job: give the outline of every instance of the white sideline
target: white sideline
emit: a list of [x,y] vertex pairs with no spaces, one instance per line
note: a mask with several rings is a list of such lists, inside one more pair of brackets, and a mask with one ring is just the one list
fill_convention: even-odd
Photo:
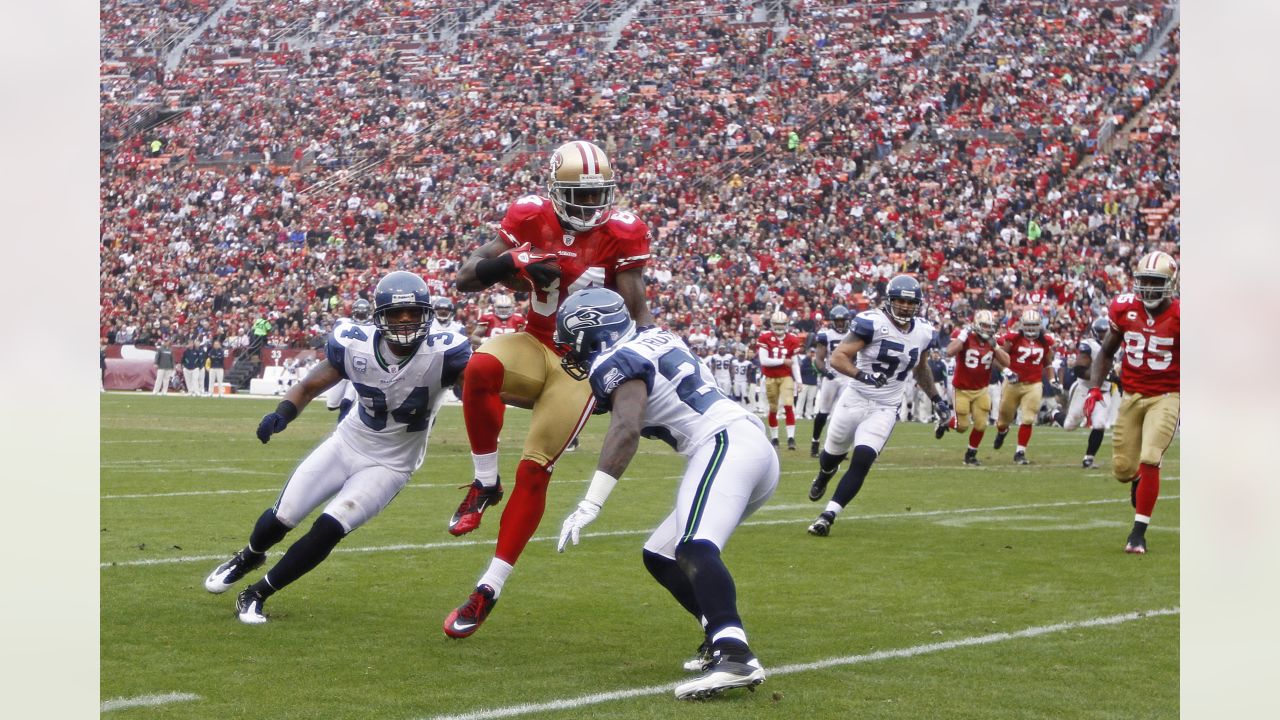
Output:
[[105,701],[101,705],[101,713],[132,707],[149,706],[155,706],[184,701],[201,700],[201,696],[190,693],[168,693],[166,694],[158,694],[146,695],[130,698],[117,698]]
[[[1127,498],[1115,499],[1044,503],[952,509],[944,510],[848,516],[845,521],[913,518],[1015,510],[1125,503],[1129,502]],[[409,550],[429,550],[490,544],[495,541],[486,538],[481,540],[459,540],[433,543],[354,547],[339,546],[333,549],[333,553],[375,552]],[[99,563],[101,569],[118,567],[147,566],[225,560],[227,556],[223,555],[187,556]],[[583,538],[649,535],[653,529],[582,533]],[[805,522],[792,518],[772,520],[749,520],[740,526],[764,526]],[[558,541],[558,535],[532,537],[530,542]],[[1179,494],[1160,498],[1164,501],[1180,500]],[[812,509],[818,505],[788,506],[785,508],[804,507]]]
[[[767,676],[773,678],[795,673],[901,658],[906,658],[959,648],[986,645],[1018,639],[1035,637],[1064,631],[1120,624],[1146,618],[1181,614],[1179,607],[1133,612],[1123,614],[1028,628],[1013,632],[1002,632],[867,654],[831,658],[811,662],[772,667],[766,666]],[[544,702],[485,709],[457,715],[437,715],[419,720],[487,720],[555,710],[573,709],[633,697],[671,692],[679,683],[666,684],[587,695]]]

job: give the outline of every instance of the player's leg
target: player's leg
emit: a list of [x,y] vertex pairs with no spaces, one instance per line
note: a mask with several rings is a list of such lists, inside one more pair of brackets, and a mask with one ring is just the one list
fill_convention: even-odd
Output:
[[827,485],[837,472],[842,461],[846,458],[853,441],[855,431],[861,417],[860,404],[855,404],[857,399],[852,391],[843,394],[832,410],[824,444],[818,459],[818,471],[810,487],[808,496],[811,501],[819,501],[825,494]]
[[810,455],[815,458],[819,456],[820,449],[819,444],[822,432],[826,425],[838,393],[840,380],[836,379],[823,378],[818,393],[816,410],[811,437]]
[[1021,422],[1018,432],[1017,445],[1013,460],[1020,464],[1030,464],[1025,455],[1042,399],[1043,388],[1040,382],[1024,384],[1019,406],[1021,411]]
[[366,463],[357,469],[328,503],[309,531],[290,546],[278,562],[258,581],[241,592],[237,604],[239,617],[244,623],[264,623],[263,605],[268,598],[312,570],[325,560],[336,545],[346,536],[369,521],[391,502],[407,483],[410,473]]
[[[764,673],[750,649],[737,607],[735,582],[720,556],[736,526],[770,498],[777,485],[779,473],[778,457],[763,444],[764,431],[758,424],[745,420],[733,423],[692,454],[676,498],[675,517],[680,519],[674,554],[678,565],[688,580],[705,621],[705,639],[710,649],[710,662],[702,676],[677,688],[677,697],[686,697],[762,682]],[[646,543],[646,550],[660,550],[671,546],[672,537],[659,534],[661,527]]]
[[891,434],[897,418],[896,408],[879,406],[868,403],[857,426],[853,441],[853,450],[849,465],[822,513],[809,529],[810,534],[826,536],[839,513],[853,500],[861,489],[872,466]]
[[781,379],[779,391],[784,408],[787,440],[787,446],[789,450],[796,450],[795,435],[796,418],[794,408],[794,397],[795,389],[793,377],[788,376]]
[[343,452],[342,441],[331,435],[301,462],[287,481],[275,505],[264,511],[255,523],[246,546],[215,568],[205,580],[205,589],[212,593],[223,593],[250,572],[265,563],[267,550],[281,540],[312,511],[341,488],[351,471],[352,454]]
[[1134,495],[1135,521],[1126,545],[1126,552],[1141,554],[1146,552],[1145,532],[1150,523],[1160,488],[1160,468],[1165,452],[1171,443],[1177,428],[1180,411],[1180,393],[1171,393],[1142,399],[1138,403],[1145,408],[1141,424],[1141,442],[1138,469],[1138,480]]
[[521,398],[531,402],[540,395],[548,371],[542,357],[542,344],[531,335],[522,332],[491,337],[474,353],[465,370],[462,394],[464,420],[472,453],[474,478],[466,495],[449,521],[448,531],[455,536],[468,533],[479,527],[483,512],[502,500],[503,491],[498,472],[497,442],[503,423],[506,405],[504,395]]
[[767,404],[767,416],[771,445],[778,447],[778,425],[777,410],[779,398],[781,393],[782,378],[765,377],[764,386]]
[[1077,380],[1072,386],[1069,392],[1066,412],[1062,422],[1063,429],[1067,431],[1073,431],[1082,425],[1084,417],[1083,407],[1087,392],[1083,382]]
[[1021,398],[1021,385],[1006,379],[1001,388],[996,430],[997,434],[993,444],[993,449],[997,450],[1001,448],[1011,425],[1016,416]]
[[1107,403],[1095,403],[1094,411],[1089,418],[1090,431],[1087,440],[1086,453],[1081,463],[1084,468],[1093,467],[1096,456],[1102,444],[1110,410]]
[[977,453],[988,426],[991,409],[991,398],[986,389],[966,392],[971,393],[971,405],[973,420],[973,428],[970,433],[964,461],[966,465],[981,465],[977,458]]

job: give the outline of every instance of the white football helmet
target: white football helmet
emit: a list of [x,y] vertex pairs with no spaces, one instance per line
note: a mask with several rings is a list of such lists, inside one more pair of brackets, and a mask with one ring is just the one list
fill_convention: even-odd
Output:
[[789,327],[789,319],[786,313],[782,311],[775,311],[770,318],[770,325],[772,332],[776,335],[785,335]]
[[493,308],[494,314],[500,319],[505,320],[511,317],[514,312],[514,300],[510,295],[500,294],[494,299]]
[[1167,253],[1156,251],[1144,255],[1137,263],[1134,270],[1134,293],[1148,309],[1154,309],[1175,294],[1178,272],[1178,262]]
[[1040,336],[1044,328],[1044,318],[1042,314],[1039,310],[1032,308],[1028,308],[1023,311],[1020,318],[1020,328],[1023,336],[1029,339],[1034,339]]
[[551,171],[548,187],[553,207],[560,221],[574,231],[587,231],[604,224],[614,203],[616,186],[614,170],[609,159],[601,149],[591,142],[579,140],[564,144],[555,150],[550,159]]
[[994,312],[986,309],[975,312],[972,329],[978,337],[985,341],[989,340],[997,332],[998,328],[996,318]]

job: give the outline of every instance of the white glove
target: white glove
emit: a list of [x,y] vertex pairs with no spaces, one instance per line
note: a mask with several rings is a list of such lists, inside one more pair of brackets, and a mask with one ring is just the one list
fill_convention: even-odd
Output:
[[576,510],[567,517],[562,526],[557,548],[558,552],[563,553],[570,539],[575,547],[579,542],[579,532],[596,519],[600,511],[600,505],[585,499],[580,501]]
[[963,327],[958,335],[956,339],[963,342],[969,337],[970,331],[968,327]]

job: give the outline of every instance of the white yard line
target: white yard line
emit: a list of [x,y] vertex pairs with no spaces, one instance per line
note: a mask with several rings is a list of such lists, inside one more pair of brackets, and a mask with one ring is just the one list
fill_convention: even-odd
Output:
[[[771,678],[797,673],[924,655],[961,648],[973,647],[1042,636],[1066,631],[1117,625],[1148,618],[1180,615],[1180,608],[1172,607],[1026,628],[1015,632],[1002,632],[867,654],[826,658],[817,661],[766,668],[767,675]],[[483,709],[456,715],[438,715],[420,720],[488,720],[556,710],[570,710],[628,698],[672,692],[679,683],[662,684],[503,707]]]
[[[1128,503],[1128,498],[1111,500],[1100,500],[1028,504],[867,515],[852,515],[841,518],[846,522],[861,520],[904,519],[1043,508],[1086,506],[1105,504]],[[492,539],[477,540],[461,540],[433,543],[354,547],[340,546],[331,551],[335,553],[360,553],[442,549],[492,544]],[[163,565],[224,560],[228,557],[223,554],[134,560],[100,563],[100,569],[125,567]],[[582,537],[612,537],[646,535],[651,533],[652,529],[583,533]],[[741,526],[766,526],[804,522],[803,519],[788,518],[772,520],[749,520]],[[532,537],[531,542],[558,541],[558,535]],[[816,505],[778,506],[777,509],[816,508]],[[1180,496],[1174,495],[1160,498],[1165,501],[1179,500]],[[767,506],[761,511],[772,509]]]
[[146,695],[130,698],[118,698],[104,701],[101,706],[102,713],[126,708],[163,705],[178,702],[200,700],[201,696],[189,693],[167,693]]

